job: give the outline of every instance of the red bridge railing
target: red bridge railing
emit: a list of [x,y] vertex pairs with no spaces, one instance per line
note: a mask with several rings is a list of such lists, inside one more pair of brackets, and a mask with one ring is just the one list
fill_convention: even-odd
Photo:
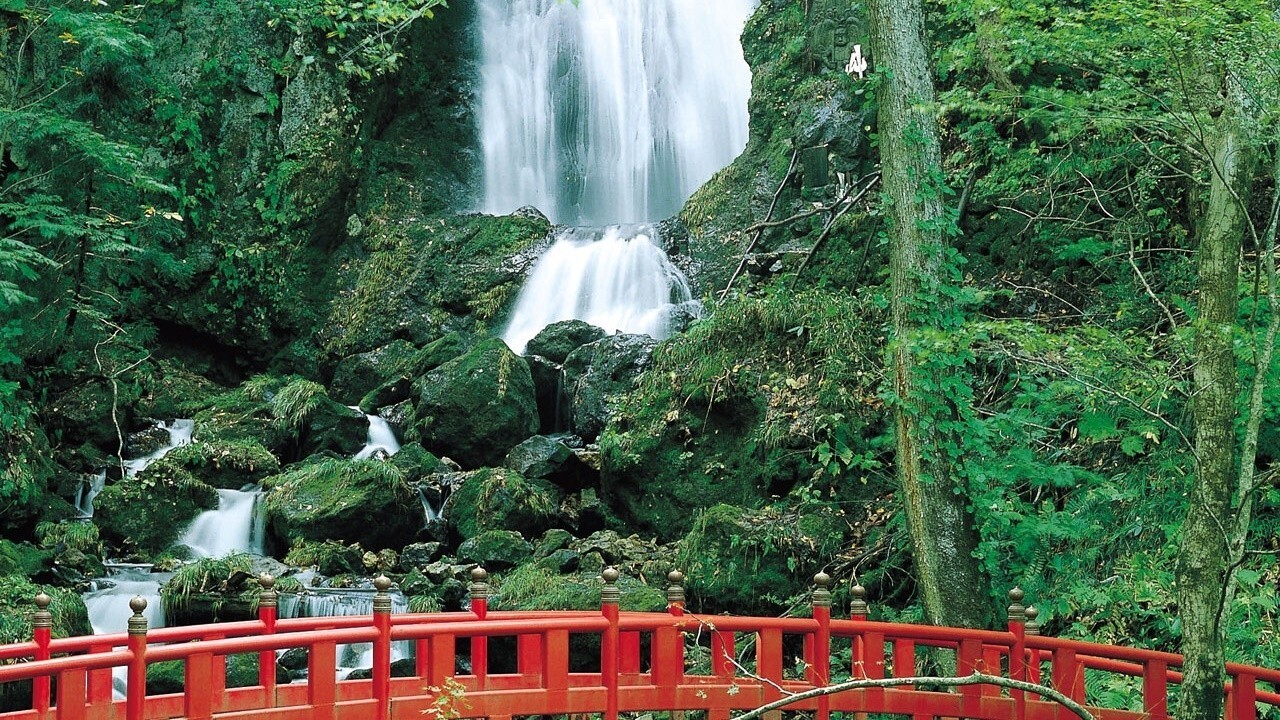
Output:
[[[667,613],[619,612],[618,572],[605,570],[601,612],[488,612],[487,574],[474,570],[470,612],[392,615],[389,580],[379,577],[372,616],[278,620],[273,579],[264,575],[257,621],[149,630],[142,615],[146,601],[135,597],[127,633],[51,640],[47,596],[36,598],[34,641],[0,647],[0,683],[31,682],[31,707],[0,715],[0,720],[142,720],[162,718],[324,720],[467,717],[511,718],[515,716],[599,713],[610,720],[627,711],[702,711],[713,720],[840,680],[914,677],[923,672],[927,650],[953,658],[957,677],[977,672],[1049,686],[1087,707],[1100,720],[1162,720],[1169,717],[1169,696],[1181,679],[1179,655],[1038,636],[1033,608],[1023,608],[1021,591],[1012,591],[1007,631],[989,631],[871,622],[859,587],[848,620],[832,619],[828,576],[817,575],[810,619],[687,615],[680,573],[671,573]],[[865,687],[797,702],[787,707],[826,720],[832,712],[881,713],[923,717],[960,717],[984,720],[1061,720],[1074,717],[1069,709],[1029,692],[984,684],[944,689],[921,684],[896,687]],[[1228,664],[1227,720],[1255,720],[1259,706],[1280,706],[1280,671]],[[373,643],[372,679],[337,680],[337,646],[350,643]],[[147,665],[176,659],[185,665],[185,691],[181,694],[146,694]],[[225,688],[227,656],[249,653],[259,656],[259,681],[252,687]],[[306,648],[308,678],[287,684],[276,684],[276,651]],[[412,677],[391,677],[392,643],[411,642],[415,648]],[[1106,707],[1086,681],[1129,686],[1127,707]],[[112,669],[123,667],[127,675],[125,698],[114,698]],[[571,658],[589,657],[589,667],[571,667]],[[1127,694],[1110,692],[1110,705]]]

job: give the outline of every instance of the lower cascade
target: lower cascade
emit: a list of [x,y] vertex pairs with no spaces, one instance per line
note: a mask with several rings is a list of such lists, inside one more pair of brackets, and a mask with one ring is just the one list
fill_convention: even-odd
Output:
[[265,519],[262,504],[264,493],[254,485],[240,491],[223,489],[218,490],[219,504],[218,509],[206,511],[196,517],[177,543],[190,548],[193,558],[221,557],[234,552],[246,552],[259,555],[264,555]]
[[503,339],[516,353],[522,353],[528,342],[547,325],[564,320],[579,319],[602,328],[610,333],[619,332],[648,335],[662,340],[672,333],[673,319],[682,312],[697,316],[701,306],[694,301],[687,279],[655,241],[659,237],[655,228],[649,225],[627,226],[614,225],[604,228],[567,228],[559,230],[553,244],[533,267],[517,301]]

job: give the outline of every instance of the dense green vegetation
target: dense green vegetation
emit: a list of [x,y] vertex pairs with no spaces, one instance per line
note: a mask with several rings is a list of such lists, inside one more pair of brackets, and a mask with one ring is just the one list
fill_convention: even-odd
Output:
[[[905,200],[881,193],[883,67],[860,80],[843,71],[852,43],[871,48],[862,9],[832,0],[763,0],[742,36],[754,74],[749,147],[662,227],[704,301],[706,314],[657,347],[564,332],[524,359],[492,339],[550,225],[530,212],[501,218],[467,214],[475,151],[466,30],[473,3],[412,0],[362,5],[313,0],[110,3],[0,1],[0,478],[0,640],[23,636],[31,578],[54,588],[58,632],[83,631],[72,591],[108,557],[164,558],[184,521],[217,502],[215,489],[265,483],[272,554],[350,585],[372,571],[392,572],[420,609],[456,606],[472,559],[491,558],[496,607],[574,607],[599,601],[591,578],[606,564],[622,565],[635,608],[660,606],[656,588],[671,565],[685,569],[692,601],[709,610],[785,612],[820,568],[836,577],[838,604],[854,580],[868,587],[879,617],[926,618],[901,499],[896,411],[928,429],[926,488],[945,484],[974,532],[976,587],[954,588],[995,613],[1010,585],[1023,586],[1050,633],[1176,650],[1184,639],[1187,516],[1204,470],[1206,336],[1216,331],[1227,376],[1226,476],[1223,617],[1227,658],[1278,666],[1276,550],[1280,550],[1280,366],[1267,351],[1277,329],[1276,231],[1280,210],[1280,7],[1264,1],[927,2],[928,58],[937,99],[916,108],[938,126],[939,158]],[[599,445],[551,444],[518,463],[507,452],[537,429],[547,396],[621,356],[639,374],[605,378],[587,399]],[[252,563],[236,558],[187,568],[165,598],[246,607]],[[890,274],[897,206],[926,201],[939,209],[918,228],[940,239],[899,297]],[[141,454],[151,420],[194,417],[196,440],[135,477],[122,477],[121,459]],[[389,418],[406,446],[395,459],[350,461],[367,428],[353,404]],[[73,521],[82,475],[110,468],[94,525]],[[1228,222],[1227,284],[1210,285],[1203,249]],[[904,390],[887,360],[901,349],[916,384]],[[797,159],[814,146],[829,164],[828,178]],[[1228,300],[1225,320],[1206,317],[1211,291]],[[422,528],[423,499],[442,515]]]

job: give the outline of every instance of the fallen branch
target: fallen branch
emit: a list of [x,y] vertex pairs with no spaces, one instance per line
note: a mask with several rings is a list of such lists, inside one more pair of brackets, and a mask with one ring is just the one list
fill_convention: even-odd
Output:
[[797,702],[812,698],[825,696],[856,689],[890,687],[922,684],[946,686],[950,687],[985,684],[1032,693],[1051,700],[1065,707],[1084,720],[1095,720],[1093,716],[1084,706],[1052,688],[1028,682],[975,672],[970,675],[959,677],[914,677],[853,680],[797,693],[754,709],[741,715],[735,716],[733,720],[754,720],[768,712],[780,709]]
[[[743,231],[756,233],[744,251],[739,263],[720,295],[720,300],[723,300],[742,271],[750,254],[762,237],[763,229],[753,226]],[[765,216],[766,224],[775,210],[783,189],[792,175],[798,158],[799,149],[797,146],[793,151],[788,167],[773,196],[771,203]]]
[[[792,288],[796,286],[800,277],[829,235],[836,222],[862,199],[881,179],[878,173],[872,176],[870,182],[842,208],[827,220],[821,233],[807,254],[804,260],[796,272],[792,282]],[[870,237],[867,242],[870,243]]]

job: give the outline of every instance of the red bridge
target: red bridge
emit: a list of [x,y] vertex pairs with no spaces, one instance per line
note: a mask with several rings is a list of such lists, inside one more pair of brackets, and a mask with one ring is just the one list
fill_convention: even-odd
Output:
[[[601,611],[488,612],[487,574],[474,570],[470,612],[392,615],[389,580],[378,577],[372,617],[333,617],[278,620],[273,578],[263,575],[258,620],[149,630],[142,614],[146,601],[135,597],[127,633],[51,640],[47,595],[36,597],[34,641],[0,647],[0,683],[29,682],[32,690],[30,708],[0,715],[0,720],[87,719],[93,720],[297,718],[326,720],[473,717],[507,718],[532,715],[600,714],[613,720],[623,711],[703,711],[710,720],[777,702],[824,720],[834,711],[993,720],[1063,720],[1090,713],[1101,720],[1160,720],[1169,717],[1169,694],[1180,680],[1180,655],[1043,637],[1036,632],[1034,609],[1021,606],[1022,592],[1012,591],[1006,632],[871,622],[859,587],[848,620],[832,619],[828,576],[816,576],[811,618],[701,616],[685,613],[681,574],[671,573],[667,613],[620,612],[616,570],[604,571]],[[1227,720],[1254,720],[1260,707],[1280,705],[1280,671],[1228,664]],[[348,643],[373,643],[372,679],[337,681],[337,647]],[[185,663],[185,694],[147,695],[145,681],[148,664],[174,660]],[[246,653],[259,656],[257,686],[225,688],[226,657]],[[275,652],[291,648],[308,650],[307,680],[277,685]],[[413,677],[391,677],[392,642],[412,642],[416,648]],[[928,648],[935,663],[955,666],[955,681],[918,679]],[[127,668],[127,689],[123,699],[114,698],[112,669]],[[837,694],[797,697],[851,678],[859,682]],[[591,666],[570,668],[570,644]]]

